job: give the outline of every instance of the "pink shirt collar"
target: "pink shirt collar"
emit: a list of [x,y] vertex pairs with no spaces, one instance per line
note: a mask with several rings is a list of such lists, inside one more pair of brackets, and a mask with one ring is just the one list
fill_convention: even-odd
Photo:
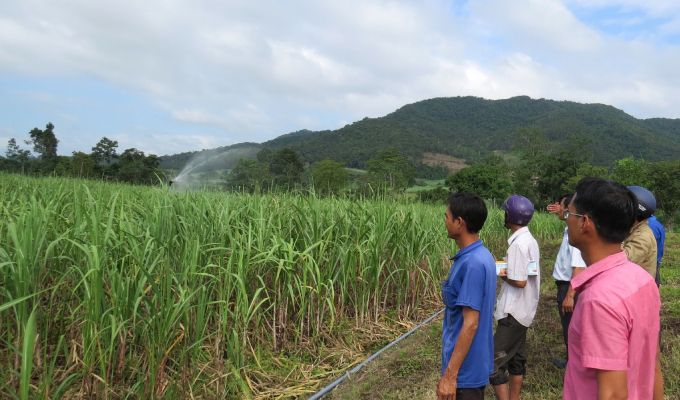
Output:
[[623,250],[611,255],[591,265],[571,280],[571,285],[575,291],[580,293],[585,285],[592,279],[598,275],[613,268],[621,266],[628,261],[626,254]]

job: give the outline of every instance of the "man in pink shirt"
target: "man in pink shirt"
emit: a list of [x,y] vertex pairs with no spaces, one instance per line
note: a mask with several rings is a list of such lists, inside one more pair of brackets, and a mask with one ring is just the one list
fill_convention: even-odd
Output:
[[579,301],[576,305],[569,330],[569,360],[565,376],[563,399],[652,399],[653,395],[656,351],[658,339],[660,300],[659,292],[652,276],[639,266],[628,261],[626,255],[621,249],[621,243],[626,237],[636,217],[637,201],[633,193],[621,184],[598,178],[585,178],[578,183],[576,193],[565,214],[568,227],[569,244],[579,249],[588,268],[571,280],[572,286],[579,294]]

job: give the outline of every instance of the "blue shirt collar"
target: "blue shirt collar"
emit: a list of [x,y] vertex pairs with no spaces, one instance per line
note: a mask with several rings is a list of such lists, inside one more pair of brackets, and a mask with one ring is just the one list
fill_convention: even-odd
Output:
[[450,258],[450,260],[455,261],[459,259],[462,256],[474,250],[482,245],[481,239],[471,244],[463,249],[458,251],[454,257]]

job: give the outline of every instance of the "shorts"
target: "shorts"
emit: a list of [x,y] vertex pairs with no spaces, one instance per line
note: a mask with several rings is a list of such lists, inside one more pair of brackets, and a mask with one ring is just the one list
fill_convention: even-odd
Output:
[[465,388],[456,390],[456,400],[484,400],[485,386],[477,388]]
[[496,332],[494,336],[494,353],[504,351],[507,355],[498,361],[497,365],[498,369],[497,373],[490,377],[490,383],[494,385],[506,384],[509,380],[507,373],[514,375],[524,375],[526,371],[525,365],[527,360],[526,335],[528,328],[519,323],[511,314],[507,317],[499,320]]

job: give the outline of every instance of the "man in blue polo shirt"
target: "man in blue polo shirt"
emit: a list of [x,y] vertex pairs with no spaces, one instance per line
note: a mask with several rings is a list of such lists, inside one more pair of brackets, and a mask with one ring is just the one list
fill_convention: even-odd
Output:
[[659,270],[660,262],[663,256],[665,243],[665,229],[663,225],[657,220],[656,215],[652,215],[648,220],[649,227],[653,231],[657,244],[657,269],[655,279],[657,286],[660,286],[660,277]]
[[452,259],[454,263],[446,281],[442,283],[442,296],[445,307],[443,328],[442,377],[438,385],[437,394],[440,400],[456,399],[460,400],[484,398],[484,390],[489,381],[489,375],[493,374],[493,315],[496,292],[496,274],[494,258],[487,248],[483,246],[478,234],[486,220],[488,211],[484,202],[479,196],[466,193],[456,193],[449,196],[449,205],[445,213],[448,237],[454,240],[460,250]]

